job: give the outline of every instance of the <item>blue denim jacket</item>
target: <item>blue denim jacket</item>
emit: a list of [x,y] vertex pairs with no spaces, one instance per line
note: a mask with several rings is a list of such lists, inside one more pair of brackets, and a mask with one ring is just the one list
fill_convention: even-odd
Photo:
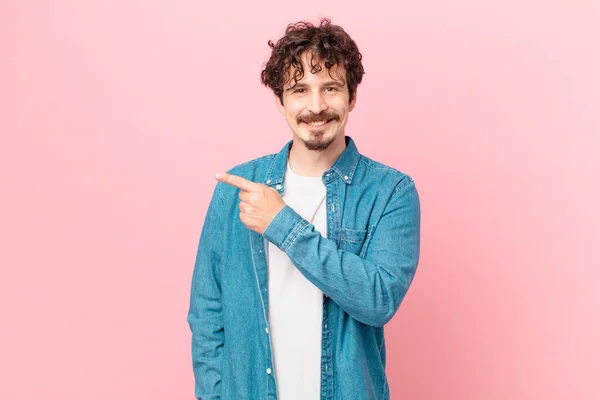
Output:
[[[285,252],[303,275],[324,293],[322,331],[321,399],[350,400],[370,400],[389,399],[389,390],[385,372],[386,359],[384,326],[395,314],[411,283],[418,265],[420,240],[420,204],[413,180],[401,172],[361,155],[351,137],[345,136],[346,148],[333,165],[321,176],[326,187],[327,232],[326,239],[308,222],[287,205],[278,213],[262,235],[248,229],[239,219],[239,189],[218,182],[206,215],[200,238],[193,276],[188,320],[192,334],[192,352],[196,398],[206,400],[277,399],[277,388],[268,320],[268,270],[265,252],[267,239]],[[273,187],[283,195],[286,165],[292,140],[278,153],[265,156],[234,167],[227,172]]]

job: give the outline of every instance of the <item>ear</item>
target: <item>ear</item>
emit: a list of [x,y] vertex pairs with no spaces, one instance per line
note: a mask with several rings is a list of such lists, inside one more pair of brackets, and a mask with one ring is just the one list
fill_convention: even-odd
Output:
[[354,108],[356,104],[357,98],[357,90],[355,89],[352,101],[349,104],[349,112],[351,112]]
[[276,105],[280,113],[285,116],[285,109],[279,97],[275,94],[274,93],[274,97],[276,104]]

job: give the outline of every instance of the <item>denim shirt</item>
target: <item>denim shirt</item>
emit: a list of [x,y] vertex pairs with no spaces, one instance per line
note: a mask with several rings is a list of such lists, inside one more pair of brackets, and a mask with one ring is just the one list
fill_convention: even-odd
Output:
[[[389,390],[385,372],[386,358],[384,326],[396,313],[413,279],[418,264],[420,243],[420,202],[413,180],[399,171],[361,155],[351,137],[345,136],[346,147],[333,165],[321,175],[326,188],[327,237],[323,237],[312,225],[287,205],[277,214],[262,235],[247,228],[239,219],[239,188],[217,182],[205,219],[200,237],[192,281],[190,307],[187,319],[192,333],[192,354],[196,398],[206,400],[277,399],[278,395],[268,318],[269,292],[266,241],[270,241],[284,252],[303,275],[324,293],[323,306],[321,362],[321,399],[350,400],[370,400],[389,399]],[[281,151],[236,166],[227,172],[271,187],[283,194],[285,187],[284,176],[291,144],[290,140]]]

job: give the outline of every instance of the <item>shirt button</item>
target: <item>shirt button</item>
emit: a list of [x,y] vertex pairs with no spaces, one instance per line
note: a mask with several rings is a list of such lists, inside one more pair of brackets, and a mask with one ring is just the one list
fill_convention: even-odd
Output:
[[344,176],[344,179],[347,180],[350,178],[348,176]]
[[266,184],[268,184],[272,181],[270,179],[266,181]]
[[276,189],[279,190],[283,187],[279,184],[277,186],[276,184]]
[[268,335],[269,331],[268,326],[266,329],[265,327],[265,331]]
[[324,324],[324,328],[327,329],[327,324]]
[[267,374],[271,374],[272,372],[273,371],[269,368],[266,369]]

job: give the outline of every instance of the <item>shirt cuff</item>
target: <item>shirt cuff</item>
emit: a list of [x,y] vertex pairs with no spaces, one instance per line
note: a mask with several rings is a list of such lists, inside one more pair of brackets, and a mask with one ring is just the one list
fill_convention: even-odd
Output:
[[285,205],[276,215],[267,227],[262,236],[278,247],[284,252],[288,249],[297,237],[300,232],[310,223],[289,206]]

